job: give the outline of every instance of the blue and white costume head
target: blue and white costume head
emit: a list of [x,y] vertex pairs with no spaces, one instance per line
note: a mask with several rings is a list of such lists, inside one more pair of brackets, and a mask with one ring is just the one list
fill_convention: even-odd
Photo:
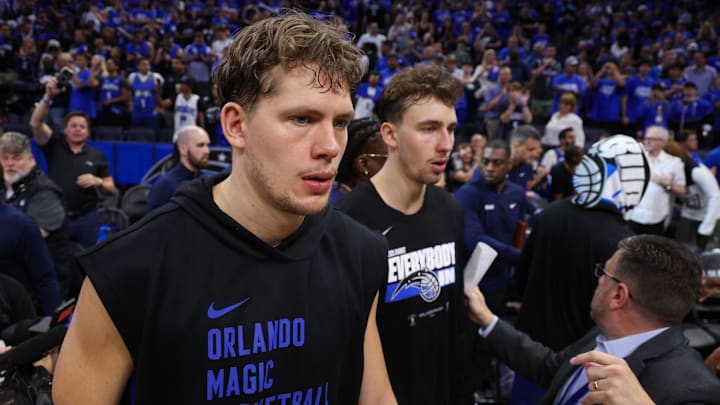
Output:
[[615,135],[597,142],[591,147],[575,170],[574,183],[577,195],[571,199],[574,204],[583,207],[593,207],[602,201],[615,205],[621,213],[627,213],[639,203],[647,187],[650,177],[650,168],[643,146],[634,139],[625,135]]

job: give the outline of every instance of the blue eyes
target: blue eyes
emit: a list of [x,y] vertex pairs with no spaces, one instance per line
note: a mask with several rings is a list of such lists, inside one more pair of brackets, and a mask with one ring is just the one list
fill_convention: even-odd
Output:
[[[311,124],[315,121],[309,117],[305,116],[297,116],[292,118],[292,121],[296,124],[302,126],[306,125]],[[333,121],[333,125],[337,128],[343,129],[347,127],[350,121],[343,119]]]

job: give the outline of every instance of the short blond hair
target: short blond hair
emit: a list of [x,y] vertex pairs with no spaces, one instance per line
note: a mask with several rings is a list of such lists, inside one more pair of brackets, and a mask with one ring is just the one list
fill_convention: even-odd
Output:
[[571,93],[563,93],[560,98],[560,103],[564,103],[570,105],[571,109],[571,110],[575,110],[577,104],[576,97]]

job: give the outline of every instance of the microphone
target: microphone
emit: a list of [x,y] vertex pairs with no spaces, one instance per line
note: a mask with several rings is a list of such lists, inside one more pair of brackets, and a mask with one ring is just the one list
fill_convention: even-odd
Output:
[[54,327],[45,333],[31,338],[14,347],[5,354],[0,356],[0,370],[3,370],[18,366],[29,365],[45,356],[48,351],[55,347],[60,345],[67,331],[65,325],[59,325]]

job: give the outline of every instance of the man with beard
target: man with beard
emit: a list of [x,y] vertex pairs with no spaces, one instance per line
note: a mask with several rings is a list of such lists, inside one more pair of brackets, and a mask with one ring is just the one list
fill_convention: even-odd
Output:
[[[43,252],[50,248],[54,261],[63,260],[60,264],[64,264],[74,251],[67,251],[68,243],[67,224],[62,199],[62,193],[58,186],[48,179],[36,165],[31,151],[28,137],[16,132],[7,132],[0,137],[0,161],[2,165],[4,182],[0,186],[2,199],[29,215],[39,226],[39,231],[47,242],[48,247],[43,247]],[[60,290],[57,278],[51,263],[47,268],[36,266],[32,271],[12,273],[12,265],[2,271],[14,277],[24,285],[34,298],[38,300],[45,315],[51,315],[60,302]],[[10,223],[1,225],[9,230]],[[22,229],[17,229],[18,236]],[[40,250],[37,255],[43,256]]]
[[356,187],[337,204],[338,208],[387,238],[389,247],[386,254],[389,271],[380,293],[377,321],[392,386],[400,404],[456,404],[459,391],[458,338],[464,314],[462,296],[463,228],[462,207],[449,194],[434,186],[444,172],[453,148],[454,133],[457,122],[454,106],[463,89],[461,82],[436,66],[423,65],[407,69],[394,76],[381,95],[378,105],[382,137],[388,147],[388,157],[381,170],[368,181]]
[[478,331],[498,357],[518,373],[548,389],[539,404],[619,404],[688,403],[720,404],[720,380],[706,367],[698,353],[687,345],[683,332],[682,321],[698,299],[701,285],[702,267],[693,253],[676,241],[655,235],[640,235],[622,239],[614,253],[606,262],[595,264],[594,271],[586,270],[598,279],[588,311],[597,325],[560,352],[533,340],[493,314],[486,305],[481,292],[476,288],[466,288],[470,319],[480,327]]
[[347,127],[353,115],[351,95],[363,75],[360,50],[347,40],[345,29],[298,12],[286,11],[281,16],[263,19],[236,34],[215,76],[223,105],[221,123],[232,152],[232,172],[192,181],[181,187],[171,201],[107,243],[78,258],[78,264],[88,273],[52,379],[54,404],[118,404],[132,374],[135,403],[249,404],[279,402],[385,405],[396,404],[389,382],[375,319],[378,296],[387,268],[385,240],[328,206],[328,197],[347,139]]
[[167,203],[174,194],[180,185],[201,175],[201,170],[208,165],[210,140],[208,134],[204,129],[194,125],[184,127],[176,133],[176,147],[178,151],[179,160],[175,167],[169,171],[154,183],[148,195],[146,210],[148,213],[158,207]]

